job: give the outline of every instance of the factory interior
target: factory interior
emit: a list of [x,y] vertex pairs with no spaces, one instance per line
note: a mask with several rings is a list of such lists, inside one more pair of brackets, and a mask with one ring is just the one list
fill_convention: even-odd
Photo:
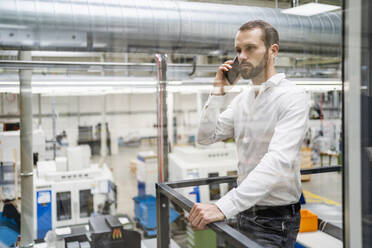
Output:
[[[109,0],[0,0],[0,247],[47,247],[64,248],[131,247],[192,248],[265,247],[237,230],[237,217],[211,223],[203,230],[196,230],[187,219],[193,203],[215,203],[229,191],[239,186],[236,179],[240,172],[236,140],[231,138],[208,145],[199,144],[197,135],[201,117],[211,96],[216,73],[221,64],[237,56],[234,45],[235,36],[242,24],[254,20],[264,20],[276,28],[280,39],[278,55],[275,59],[276,72],[285,74],[286,78],[309,96],[308,125],[298,156],[298,163],[301,180],[301,222],[294,248],[372,247],[372,201],[370,184],[372,173],[372,61],[372,3],[367,0]],[[251,80],[242,78],[226,94],[221,112],[229,108],[229,103],[251,87]]]

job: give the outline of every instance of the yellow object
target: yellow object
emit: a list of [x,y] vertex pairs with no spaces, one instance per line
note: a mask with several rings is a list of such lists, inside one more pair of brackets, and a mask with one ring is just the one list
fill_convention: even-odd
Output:
[[341,206],[341,203],[337,202],[327,198],[317,195],[305,190],[303,190],[303,193],[306,200],[306,202],[311,203],[324,203],[330,205]]
[[308,210],[304,209],[305,210],[301,210],[301,217],[300,228],[299,232],[312,232],[318,230],[318,218],[315,214]]

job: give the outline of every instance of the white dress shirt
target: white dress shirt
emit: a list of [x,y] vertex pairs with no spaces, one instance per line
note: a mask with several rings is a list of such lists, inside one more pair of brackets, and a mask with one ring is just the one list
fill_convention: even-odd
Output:
[[229,218],[256,205],[270,206],[291,204],[299,200],[301,192],[300,157],[300,151],[308,125],[309,98],[306,92],[285,78],[285,74],[277,73],[259,87],[259,92],[256,97],[252,83],[240,94],[234,98],[225,111],[220,113],[227,96],[215,96],[211,95],[203,109],[197,136],[197,142],[205,145],[234,137],[238,154],[238,187],[233,189],[215,203],[228,219]]

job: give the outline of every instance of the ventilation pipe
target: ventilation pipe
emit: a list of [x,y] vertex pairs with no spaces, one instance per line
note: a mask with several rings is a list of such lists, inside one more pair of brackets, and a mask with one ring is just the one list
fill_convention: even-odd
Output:
[[235,33],[242,24],[250,20],[261,19],[270,23],[278,29],[281,41],[280,46],[281,51],[320,54],[339,55],[341,43],[341,13],[329,13],[308,17],[283,14],[280,9],[180,1],[152,0],[133,1],[129,0],[75,0],[71,1],[59,0],[9,0],[0,2],[0,49],[35,50],[119,52],[182,53],[215,54],[233,52],[233,44]]

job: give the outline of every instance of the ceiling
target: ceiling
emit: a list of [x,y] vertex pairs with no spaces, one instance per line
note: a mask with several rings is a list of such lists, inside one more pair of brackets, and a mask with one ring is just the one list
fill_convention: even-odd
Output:
[[[189,0],[187,1],[198,2],[203,2],[216,3],[225,4],[244,5],[262,7],[275,8],[275,0],[232,0],[228,1],[224,0]],[[283,9],[292,7],[292,4],[293,0],[278,0],[278,8],[283,8]],[[342,0],[318,0],[317,2],[319,3],[340,6],[342,5]],[[306,3],[315,2],[315,0],[298,0],[299,5],[306,4]]]

